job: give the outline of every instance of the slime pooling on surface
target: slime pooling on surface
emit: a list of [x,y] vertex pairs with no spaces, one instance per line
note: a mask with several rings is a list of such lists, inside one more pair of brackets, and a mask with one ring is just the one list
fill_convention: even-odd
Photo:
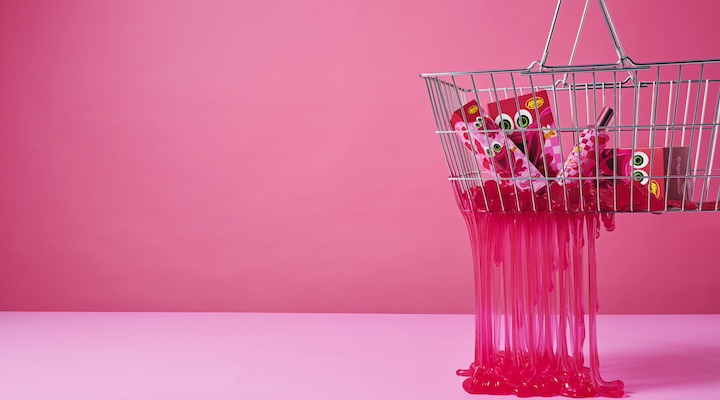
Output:
[[[605,382],[600,375],[596,332],[597,294],[595,241],[600,231],[600,214],[588,212],[486,212],[470,206],[476,203],[456,184],[459,205],[467,224],[472,245],[476,293],[476,331],[474,360],[469,368],[457,371],[458,375],[466,376],[463,386],[467,392],[481,394],[514,394],[518,396],[622,397],[624,393],[622,381]],[[589,365],[585,366],[583,347],[586,331],[589,338]],[[586,288],[589,294],[588,317],[589,325],[586,330],[584,298]],[[605,216],[606,227],[612,228],[612,215]]]

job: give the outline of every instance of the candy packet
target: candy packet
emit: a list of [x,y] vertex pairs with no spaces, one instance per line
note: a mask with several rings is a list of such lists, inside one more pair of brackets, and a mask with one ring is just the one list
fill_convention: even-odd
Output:
[[562,152],[554,119],[548,98],[547,91],[543,90],[532,93],[487,104],[489,117],[498,125],[520,150],[525,154],[528,159],[544,176],[553,177],[558,173],[562,165]]
[[489,118],[483,109],[473,100],[454,112],[451,118],[451,124],[459,139],[468,150],[474,153],[481,168],[481,172],[504,181],[515,178],[515,185],[522,190],[531,190],[536,193],[547,186],[544,177],[534,165],[529,161],[525,155],[505,133],[500,130],[493,120]]

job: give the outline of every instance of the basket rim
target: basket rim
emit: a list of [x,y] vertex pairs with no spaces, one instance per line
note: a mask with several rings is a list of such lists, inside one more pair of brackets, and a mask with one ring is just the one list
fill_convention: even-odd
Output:
[[653,67],[677,65],[712,64],[720,63],[720,59],[705,59],[701,60],[669,61],[643,63],[633,62],[631,66],[624,66],[620,64],[595,64],[577,65],[555,66],[548,66],[533,72],[533,65],[539,65],[539,61],[534,61],[530,67],[518,69],[497,69],[489,70],[461,71],[422,73],[418,76],[425,78],[449,76],[482,75],[501,73],[515,73],[530,74],[543,73],[541,74],[555,73],[559,74],[577,72],[619,72],[647,69]]

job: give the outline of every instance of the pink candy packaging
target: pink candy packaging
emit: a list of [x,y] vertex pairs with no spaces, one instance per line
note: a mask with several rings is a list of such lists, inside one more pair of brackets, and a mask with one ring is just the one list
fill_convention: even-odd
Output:
[[[634,148],[607,149],[600,154],[600,176],[607,177],[625,177],[617,180],[620,183],[629,184],[632,178],[639,186],[646,187],[648,193],[658,200],[665,200],[685,201],[692,198],[692,181],[683,177],[690,172],[688,168],[690,153],[689,147],[670,147],[640,148]],[[661,178],[668,175],[679,177],[676,178]]]
[[526,190],[532,189],[535,193],[547,186],[543,176],[535,166],[529,161],[525,155],[505,133],[500,130],[493,120],[486,115],[483,109],[479,107],[477,101],[473,100],[454,112],[451,118],[452,127],[458,133],[458,137],[466,148],[474,153],[481,169],[481,173],[500,179],[515,178],[528,178],[516,180],[517,189]]
[[550,177],[556,176],[562,165],[562,153],[554,119],[546,90],[531,93],[491,103],[487,106],[489,116],[521,150],[543,175]]
[[[613,110],[609,108],[605,107],[601,112],[596,124],[597,129],[591,128],[585,129],[579,137],[579,141],[569,155],[561,171],[557,174],[558,182],[561,185],[565,183],[563,178],[591,177],[595,175],[597,163],[597,158],[604,149],[609,139],[609,135],[605,132],[604,128],[609,122],[613,115]],[[576,183],[580,181],[575,180]]]

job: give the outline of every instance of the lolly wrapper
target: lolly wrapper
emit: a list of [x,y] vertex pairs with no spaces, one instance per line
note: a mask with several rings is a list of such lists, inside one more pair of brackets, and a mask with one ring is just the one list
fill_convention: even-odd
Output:
[[[589,128],[584,130],[580,136],[579,141],[570,153],[561,171],[557,174],[557,178],[565,178],[590,177],[595,176],[596,167],[598,163],[597,158],[604,149],[609,140],[609,136],[606,131],[602,128],[606,126],[613,114],[613,110],[609,108],[605,107],[602,111],[596,124],[599,129]],[[562,185],[565,183],[562,179],[558,179],[558,184]]]
[[534,97],[532,93],[492,103],[487,105],[489,117],[504,130],[506,134],[523,152],[531,163],[545,176],[554,177],[559,171],[562,166],[562,153],[554,119],[548,98],[547,91],[536,91]]
[[[520,189],[538,191],[547,186],[543,176],[516,145],[508,138],[486,114],[483,109],[478,106],[476,101],[472,100],[460,109],[456,110],[451,117],[451,123],[455,131],[460,132],[458,137],[467,149],[474,152],[483,172],[493,177],[501,179],[516,178],[528,178],[516,180],[516,186]],[[495,132],[484,132],[487,130],[499,130]]]

